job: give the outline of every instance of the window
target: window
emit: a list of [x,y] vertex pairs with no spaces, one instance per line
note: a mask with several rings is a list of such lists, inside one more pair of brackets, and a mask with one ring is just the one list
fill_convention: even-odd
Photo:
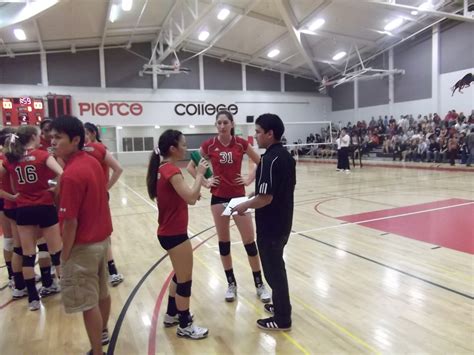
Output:
[[124,152],[135,151],[149,151],[153,150],[154,146],[154,138],[152,137],[124,137],[123,140],[123,150]]

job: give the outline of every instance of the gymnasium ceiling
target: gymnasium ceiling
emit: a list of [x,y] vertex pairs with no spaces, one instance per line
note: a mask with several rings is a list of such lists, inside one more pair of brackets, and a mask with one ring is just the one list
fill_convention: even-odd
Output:
[[[204,0],[14,0],[0,2],[0,57],[19,58],[22,53],[33,53],[61,51],[74,52],[87,48],[110,47],[120,46],[127,50],[132,50],[131,44],[139,42],[158,42],[156,58],[159,64],[166,54],[173,56],[172,49],[196,53],[201,52],[225,61],[245,63],[266,69],[285,72],[318,80],[324,76],[334,76],[343,71],[349,57],[349,67],[358,62],[357,48],[364,60],[413,35],[409,40],[424,28],[428,28],[439,21],[446,20],[474,22],[471,11],[474,0],[433,0],[426,6],[426,0],[224,0],[220,1]],[[387,23],[401,17],[402,26],[384,33]],[[18,40],[13,33],[16,28],[24,29],[26,40]],[[325,23],[320,28],[310,31],[309,27],[318,19],[324,19]],[[226,19],[220,20],[216,17],[224,7],[230,11]],[[334,60],[334,55],[342,50],[347,53],[345,58]],[[208,38],[202,42],[198,37],[203,30],[209,32]],[[133,3],[129,11],[123,11],[122,1]],[[278,49],[280,53],[271,59],[267,55],[273,49]],[[111,11],[116,18],[111,22]]]

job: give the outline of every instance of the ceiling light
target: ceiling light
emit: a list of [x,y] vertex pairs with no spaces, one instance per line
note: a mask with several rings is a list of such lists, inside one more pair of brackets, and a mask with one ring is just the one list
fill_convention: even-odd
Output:
[[311,23],[310,27],[309,25],[309,30],[312,31],[314,31],[321,27],[323,24],[324,26],[325,20],[321,18],[320,18]]
[[26,35],[23,29],[19,28],[15,29],[14,30],[14,34],[18,40],[26,40]]
[[277,49],[275,49],[271,50],[270,52],[268,52],[267,56],[270,58],[272,58],[278,55],[281,52]]
[[404,20],[403,18],[399,17],[389,22],[384,28],[385,31],[391,31],[399,27],[403,24]]
[[332,59],[335,61],[339,60],[346,56],[347,53],[345,51],[341,51],[334,55]]
[[125,11],[130,11],[132,9],[133,1],[134,0],[122,0],[122,10]]
[[209,32],[207,31],[201,31],[198,38],[201,41],[205,41],[209,36]]
[[118,126],[117,125],[116,129],[120,130],[124,128],[122,126]]
[[117,20],[118,16],[119,10],[118,6],[114,4],[114,5],[111,6],[109,17],[109,21],[113,23],[114,22]]
[[217,16],[218,19],[222,21],[226,19],[230,13],[230,9],[229,11],[227,8],[222,8],[224,9],[221,9]]
[[155,125],[154,128],[156,129],[160,129],[160,126],[159,125]]
[[416,16],[418,13],[418,11],[414,10],[412,12],[411,10],[411,15]]
[[195,128],[195,125],[191,125],[193,124],[189,125],[189,128]]

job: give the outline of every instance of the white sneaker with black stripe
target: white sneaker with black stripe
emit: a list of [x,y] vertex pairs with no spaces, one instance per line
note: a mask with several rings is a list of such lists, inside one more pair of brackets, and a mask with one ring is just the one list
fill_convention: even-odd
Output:
[[108,334],[108,329],[106,329],[102,331],[101,342],[102,345],[104,346],[109,344],[110,343],[109,332]]
[[258,319],[257,322],[257,327],[261,328],[262,329],[276,331],[287,331],[291,330],[291,323],[286,325],[278,324],[277,323],[273,317],[269,317],[269,318],[262,319]]
[[177,331],[177,336],[180,337],[184,337],[189,338],[195,340],[206,338],[208,336],[209,330],[206,328],[197,326],[192,323],[189,323],[187,327],[183,328],[182,329],[179,325]]
[[39,291],[39,295],[43,298],[47,297],[54,294],[59,293],[61,290],[59,285],[55,279],[53,279],[53,283],[48,287],[46,287],[42,286]]
[[256,288],[256,291],[258,297],[259,297],[262,303],[267,303],[271,301],[271,297],[270,293],[266,288],[264,284],[263,284]]
[[232,302],[236,299],[237,293],[237,285],[233,283],[228,285],[228,288],[225,295],[225,301],[228,302]]

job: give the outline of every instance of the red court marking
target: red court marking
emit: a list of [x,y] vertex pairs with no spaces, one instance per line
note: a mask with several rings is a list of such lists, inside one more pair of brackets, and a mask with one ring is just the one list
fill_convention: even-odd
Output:
[[[466,203],[474,202],[473,201],[461,199],[450,199],[440,201],[396,208],[338,217],[337,218],[350,223],[368,221],[365,223],[360,223],[360,225],[386,232],[448,248],[467,253],[474,254],[474,229],[472,223],[474,212],[474,203],[466,205],[447,208],[448,207]],[[422,211],[446,207],[445,209],[424,212]],[[393,218],[374,220],[376,219],[394,216]],[[415,213],[411,215],[403,215],[403,214]]]

